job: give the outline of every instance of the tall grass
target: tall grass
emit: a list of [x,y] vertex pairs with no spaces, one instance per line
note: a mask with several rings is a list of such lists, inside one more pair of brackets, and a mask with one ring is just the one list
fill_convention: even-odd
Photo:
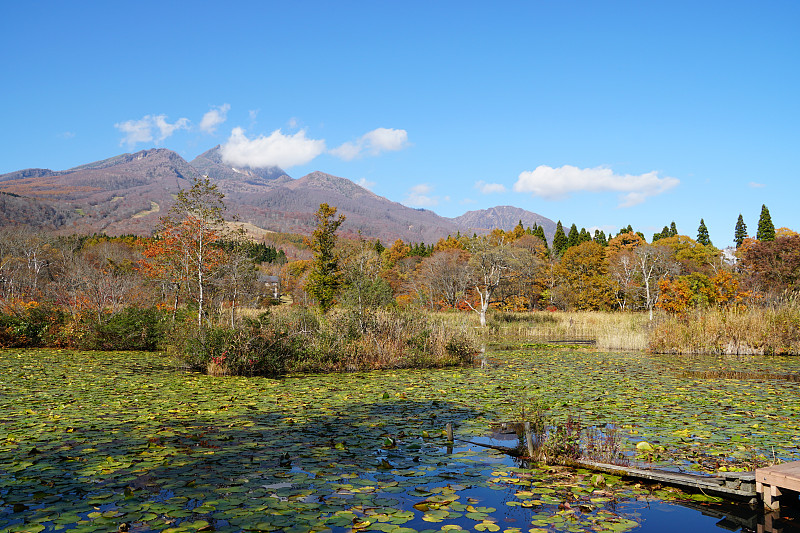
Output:
[[543,342],[566,341],[595,341],[597,348],[611,350],[642,350],[646,348],[649,325],[648,316],[643,313],[621,313],[586,311],[572,312],[550,311],[516,313],[500,312],[490,315],[488,322],[488,329],[491,336],[503,341],[530,341]]
[[705,353],[741,355],[752,354],[800,355],[800,304],[794,299],[785,299],[767,307],[754,307],[742,310],[730,309],[708,309],[692,311],[683,317],[669,316],[662,316],[654,325],[647,348],[651,352],[662,353],[701,354]]

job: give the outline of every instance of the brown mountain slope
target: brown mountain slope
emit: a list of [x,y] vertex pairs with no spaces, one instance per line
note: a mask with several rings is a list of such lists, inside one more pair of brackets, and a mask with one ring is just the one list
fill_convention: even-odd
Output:
[[460,227],[487,230],[498,228],[508,231],[514,228],[521,221],[524,227],[542,226],[549,243],[551,243],[556,229],[556,223],[541,215],[519,208],[511,206],[499,206],[487,209],[471,211],[453,219]]
[[310,233],[316,225],[314,213],[322,202],[334,206],[348,218],[341,228],[343,233],[379,239],[388,245],[398,239],[408,242],[434,243],[449,234],[479,232],[498,227],[511,228],[521,219],[525,225],[540,224],[547,229],[554,224],[544,217],[511,207],[471,212],[455,219],[444,218],[429,210],[410,208],[382,197],[346,179],[315,171],[295,181],[278,167],[263,169],[235,169],[223,163],[216,147],[199,156],[190,164],[176,153],[165,149],[155,149],[120,155],[67,170],[29,169],[0,175],[0,196],[1,217],[0,225],[19,223],[66,232],[103,232],[113,235],[125,233],[149,234],[172,205],[178,190],[188,187],[192,178],[207,174],[225,195],[229,214],[269,231]]
[[320,172],[314,172],[296,180],[286,181],[277,180],[267,193],[256,195],[245,195],[231,192],[230,199],[237,204],[248,206],[254,216],[258,212],[284,212],[295,222],[294,231],[306,232],[314,227],[314,219],[298,215],[315,212],[322,202],[337,207],[339,213],[344,213],[348,220],[341,226],[343,231],[354,234],[360,232],[364,237],[377,238],[388,244],[399,238],[409,242],[420,242],[435,243],[438,239],[459,231],[459,227],[451,220],[440,216],[429,210],[413,209],[379,196],[347,179]]

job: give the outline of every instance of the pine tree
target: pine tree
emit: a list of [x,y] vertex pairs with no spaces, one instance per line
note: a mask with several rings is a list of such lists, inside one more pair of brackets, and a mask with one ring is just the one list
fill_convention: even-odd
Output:
[[345,219],[344,215],[340,214],[338,218],[334,218],[338,209],[330,206],[326,203],[322,203],[315,214],[317,221],[317,227],[312,234],[312,238],[309,243],[314,253],[314,258],[306,289],[309,294],[316,298],[323,312],[327,312],[333,304],[336,294],[342,283],[341,274],[338,264],[338,256],[334,249],[337,239],[335,232]]
[[703,219],[701,218],[700,224],[698,228],[697,242],[704,245],[711,245],[711,243],[707,228],[705,224]]
[[775,241],[775,230],[768,208],[763,204],[758,224],[756,238],[760,241]]
[[599,230],[595,230],[593,241],[599,244],[604,247],[608,246],[608,244],[606,236],[603,231]]
[[579,241],[580,243],[587,242],[592,240],[592,238],[590,234],[585,228],[581,228],[579,235]]
[[677,230],[675,222],[673,221],[670,226],[669,231],[669,235],[670,237],[677,236],[678,234],[678,230]]
[[741,214],[740,213],[735,227],[734,241],[737,249],[741,246],[744,240],[747,236],[747,227],[745,223]]
[[561,221],[559,220],[557,224],[556,231],[553,240],[552,249],[555,255],[559,257],[565,252],[568,247],[568,240],[563,228]]
[[540,238],[546,247],[548,246],[548,245],[544,229],[542,226],[535,226],[534,230],[532,234],[535,236]]
[[573,223],[571,226],[567,239],[567,248],[571,248],[580,244],[580,237],[579,233],[575,224]]

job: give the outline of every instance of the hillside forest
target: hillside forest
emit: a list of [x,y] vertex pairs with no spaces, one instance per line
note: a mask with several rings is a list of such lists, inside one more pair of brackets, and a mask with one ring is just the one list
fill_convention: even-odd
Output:
[[175,204],[151,236],[52,235],[21,226],[0,229],[0,347],[45,346],[91,349],[170,349],[183,355],[188,365],[222,373],[279,374],[285,371],[450,364],[466,360],[477,348],[470,320],[441,319],[447,315],[475,317],[482,327],[493,314],[584,310],[646,314],[650,321],[667,317],[680,323],[699,312],[741,313],[746,310],[775,308],[792,301],[800,273],[800,235],[786,228],[775,229],[764,205],[755,237],[750,237],[741,215],[733,228],[735,247],[724,252],[712,244],[702,219],[694,238],[680,233],[673,223],[649,239],[629,226],[612,235],[564,226],[559,221],[553,242],[547,242],[542,228],[517,226],[509,231],[497,229],[485,235],[451,235],[435,243],[383,242],[358,238],[338,238],[335,231],[345,218],[325,203],[316,214],[317,228],[311,236],[270,233],[256,241],[227,221],[223,196],[207,178],[194,180],[191,188],[181,191]]

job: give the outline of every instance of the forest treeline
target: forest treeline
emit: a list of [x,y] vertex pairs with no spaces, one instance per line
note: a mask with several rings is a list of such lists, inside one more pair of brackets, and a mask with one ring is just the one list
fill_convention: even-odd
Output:
[[548,243],[541,227],[517,227],[481,235],[451,235],[432,244],[395,242],[387,247],[377,240],[336,238],[336,209],[323,204],[317,214],[318,230],[301,244],[298,237],[271,235],[256,243],[225,223],[223,197],[208,180],[197,180],[191,189],[181,192],[175,205],[152,237],[55,236],[20,226],[0,229],[0,346],[56,346],[91,349],[157,349],[169,344],[195,366],[220,372],[278,374],[286,371],[436,364],[465,361],[476,347],[465,322],[438,323],[426,310],[458,310],[477,313],[483,326],[490,310],[517,311],[558,310],[660,311],[680,318],[697,309],[741,309],[767,306],[796,289],[800,270],[800,235],[786,228],[774,229],[764,206],[756,239],[747,236],[741,216],[735,232],[736,252],[728,255],[712,245],[702,220],[696,239],[679,234],[673,222],[648,241],[630,226],[611,236],[559,225],[552,243]]

